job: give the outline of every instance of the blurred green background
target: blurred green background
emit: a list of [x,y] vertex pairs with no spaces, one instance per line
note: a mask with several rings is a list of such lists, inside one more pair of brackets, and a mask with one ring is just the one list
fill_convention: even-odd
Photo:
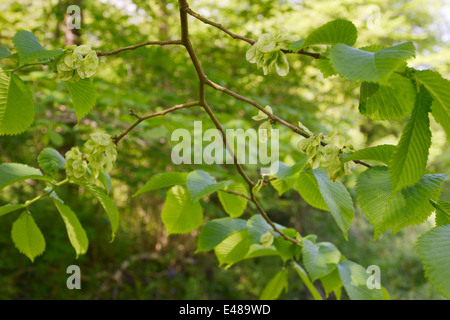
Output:
[[[234,166],[174,166],[170,159],[172,131],[177,128],[193,129],[193,120],[204,120],[203,129],[212,127],[202,110],[195,107],[144,122],[120,143],[118,161],[112,174],[113,182],[112,196],[121,213],[121,230],[111,244],[109,223],[100,206],[75,185],[64,186],[58,193],[76,212],[87,231],[90,242],[88,253],[77,260],[68,240],[63,222],[49,200],[32,205],[31,210],[46,239],[47,251],[33,263],[15,249],[10,236],[11,225],[16,218],[16,213],[0,217],[0,299],[256,299],[267,282],[280,269],[281,261],[274,256],[241,262],[227,270],[220,268],[213,253],[194,254],[198,232],[167,237],[160,218],[165,191],[157,191],[134,198],[130,197],[151,176],[162,171],[203,169],[218,177],[237,178]],[[195,71],[183,47],[144,47],[109,57],[103,57],[95,81],[98,93],[97,107],[78,124],[65,87],[49,69],[37,67],[20,70],[19,74],[32,88],[36,104],[36,121],[22,136],[0,136],[0,162],[18,162],[37,167],[36,157],[43,148],[50,146],[64,153],[75,145],[81,145],[96,128],[102,128],[110,134],[117,134],[133,122],[127,111],[132,107],[138,114],[146,114],[196,99],[197,87]],[[280,77],[274,72],[266,77],[244,58],[249,44],[231,38],[217,29],[191,19],[190,30],[193,44],[209,78],[264,105],[270,105],[276,114],[294,124],[299,120],[315,132],[331,133],[336,127],[336,143],[341,144],[350,139],[357,148],[386,143],[395,144],[406,121],[374,121],[362,117],[358,111],[359,88],[356,84],[334,77],[325,80],[310,57],[289,55],[291,69],[288,77]],[[437,70],[447,79],[450,74],[450,3],[446,1],[424,1],[276,0],[251,1],[243,0],[190,1],[193,10],[239,34],[256,40],[263,32],[276,33],[282,25],[300,40],[315,28],[333,19],[344,18],[353,21],[359,31],[357,46],[380,44],[389,46],[403,41],[414,41],[418,55],[409,65]],[[69,43],[88,43],[96,50],[107,51],[149,40],[178,39],[180,33],[177,1],[160,0],[5,0],[0,3],[0,45],[12,49],[11,39],[16,31],[23,29],[33,32],[47,48],[60,48]],[[357,211],[347,243],[330,215],[310,207],[293,190],[278,198],[275,190],[269,187],[263,191],[262,203],[275,222],[297,228],[303,235],[316,233],[321,241],[334,242],[346,257],[366,267],[375,264],[381,267],[383,284],[394,299],[442,299],[441,295],[425,280],[422,266],[414,249],[416,238],[434,225],[433,219],[419,226],[408,228],[395,235],[385,234],[373,242],[373,229]],[[257,124],[249,119],[258,112],[250,106],[207,88],[207,99],[226,128],[256,128]],[[429,170],[449,174],[450,149],[442,129],[432,120],[433,141],[429,162]],[[42,192],[44,185],[36,181],[14,185],[0,191],[0,204],[24,202]],[[280,128],[281,161],[296,158],[298,137],[285,128]],[[82,274],[82,291],[66,289],[66,268],[72,264],[80,266]],[[74,4],[82,9],[81,30],[68,30],[65,25],[66,8]],[[282,294],[281,299],[310,299],[309,293],[292,273],[289,292]],[[205,220],[226,216],[215,195],[204,202]],[[450,189],[447,181],[442,198],[450,201]],[[349,189],[355,186],[355,176],[344,179]],[[250,168],[249,175],[256,180],[259,171]],[[254,208],[248,206],[244,218],[254,213]]]

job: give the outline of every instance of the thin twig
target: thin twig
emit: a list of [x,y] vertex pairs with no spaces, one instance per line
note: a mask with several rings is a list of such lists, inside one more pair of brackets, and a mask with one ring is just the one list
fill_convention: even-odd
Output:
[[[185,11],[192,16],[206,24],[213,26],[219,29],[234,39],[238,39],[246,42],[253,46],[257,42],[253,40],[239,35],[232,32],[226,28],[221,24],[212,21],[202,16],[186,6]],[[319,53],[314,53],[305,51],[302,49],[298,51],[286,50],[282,50],[282,52],[292,54],[297,54],[310,56],[316,59],[325,59],[327,58]]]
[[152,45],[158,45],[162,46],[167,45],[182,45],[182,44],[181,40],[170,40],[166,41],[147,41],[143,43],[138,44],[125,47],[121,48],[108,52],[103,52],[97,51],[97,56],[105,56],[114,55],[127,50],[134,50],[140,47]]
[[227,29],[222,25],[209,20],[197,13],[188,7],[185,10],[187,13],[206,24],[208,24],[217,28],[221,30],[227,34],[234,39],[239,39],[248,43],[252,45],[254,45],[255,41],[242,36],[236,34]]
[[192,102],[179,105],[175,105],[175,106],[168,109],[145,116],[140,116],[135,113],[133,109],[130,109],[130,115],[136,117],[137,121],[132,124],[131,126],[124,130],[121,134],[117,136],[117,135],[112,138],[115,144],[117,145],[122,138],[123,138],[138,125],[142,122],[148,119],[159,116],[162,116],[168,113],[175,111],[179,109],[191,107],[196,106],[200,106],[200,105],[199,101],[196,101]]
[[[255,107],[264,113],[272,120],[280,123],[290,129],[294,132],[306,138],[310,138],[310,135],[301,129],[293,125],[279,117],[267,111],[263,106],[252,100],[236,93],[224,87],[219,85],[208,79],[207,78],[206,84],[215,89],[223,92],[235,98],[235,99],[243,101]],[[369,168],[373,166],[361,160],[355,160],[352,162],[363,165]],[[328,144],[323,141],[320,142],[324,147]]]
[[221,192],[225,192],[231,194],[247,199],[248,201],[252,201],[252,199],[246,195],[233,191],[229,190],[224,190],[220,189],[219,191]]

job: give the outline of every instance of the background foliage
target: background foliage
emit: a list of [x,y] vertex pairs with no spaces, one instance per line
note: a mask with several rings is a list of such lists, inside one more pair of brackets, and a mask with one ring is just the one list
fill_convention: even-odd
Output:
[[[190,235],[167,235],[161,223],[160,212],[166,191],[162,190],[135,198],[131,197],[149,177],[159,172],[174,170],[170,157],[172,130],[184,127],[192,131],[193,120],[207,120],[200,110],[193,108],[185,112],[174,113],[144,122],[119,145],[118,163],[111,174],[113,181],[112,196],[120,210],[121,227],[114,242],[110,244],[110,228],[100,206],[82,200],[88,197],[71,185],[61,190],[60,194],[77,213],[91,241],[87,254],[76,259],[61,221],[50,200],[33,209],[33,215],[47,239],[47,253],[32,264],[11,245],[10,230],[15,217],[4,216],[0,225],[0,298],[84,298],[199,299],[206,298],[239,299],[258,298],[267,281],[279,270],[281,262],[269,257],[241,262],[229,269],[217,268],[218,261],[211,252],[195,254],[197,230]],[[35,166],[38,153],[49,145],[63,154],[73,146],[85,140],[94,128],[101,127],[111,134],[118,133],[134,120],[128,114],[129,107],[143,114],[192,100],[192,89],[197,87],[195,72],[184,50],[174,47],[144,47],[112,57],[103,57],[95,81],[98,93],[96,109],[78,124],[64,84],[52,80],[53,74],[42,68],[20,72],[21,78],[33,84],[36,118],[30,130],[19,136],[0,136],[0,162],[20,162]],[[231,39],[219,31],[195,21],[191,23],[191,36],[206,73],[211,79],[273,108],[278,115],[293,123],[300,119],[314,132],[331,132],[336,127],[340,145],[349,139],[359,148],[385,143],[396,144],[406,121],[378,121],[365,118],[358,112],[359,88],[355,84],[336,78],[324,79],[310,58],[305,56],[289,56],[291,70],[288,77],[282,78],[271,72],[266,77],[244,58],[249,45]],[[388,46],[411,40],[417,45],[418,56],[413,62],[415,67],[436,69],[447,79],[450,74],[448,21],[441,1],[304,1],[194,1],[189,5],[201,14],[225,25],[234,32],[255,39],[264,32],[276,33],[281,24],[300,38],[324,23],[337,18],[352,20],[359,29],[358,45],[382,44]],[[73,1],[83,9],[82,29],[77,34],[69,34],[63,23],[68,1],[31,1],[19,0],[0,3],[0,45],[8,47],[15,32],[21,29],[32,31],[47,48],[58,48],[65,45],[71,35],[79,43],[90,43],[94,49],[105,51],[149,40],[179,38],[178,11],[176,1]],[[381,266],[383,284],[394,298],[442,298],[425,280],[422,266],[413,247],[417,237],[433,225],[433,220],[417,227],[404,229],[396,235],[383,234],[373,243],[373,229],[362,215],[357,215],[350,229],[348,243],[330,216],[307,205],[296,192],[289,191],[279,199],[269,186],[262,203],[276,222],[296,228],[303,233],[316,233],[321,240],[335,243],[346,257],[366,266],[374,264]],[[208,99],[226,128],[257,128],[249,118],[256,112],[249,106],[210,89]],[[449,175],[450,153],[443,130],[432,120],[432,144],[428,168]],[[20,203],[33,197],[40,181],[9,186],[0,193],[0,203]],[[79,264],[83,275],[82,291],[68,291],[65,285],[67,265]],[[292,133],[280,127],[281,142],[280,149],[287,158],[295,158],[297,140]],[[215,194],[204,206],[207,218],[226,216]],[[288,299],[311,298],[297,279],[291,283],[289,293],[280,297]],[[224,178],[235,176],[234,167],[218,166],[214,169]],[[442,199],[450,201],[448,182],[443,189]],[[379,10],[380,25],[373,25],[372,15]],[[177,166],[177,170],[189,171],[203,167]],[[356,184],[353,176],[344,180],[350,188]]]

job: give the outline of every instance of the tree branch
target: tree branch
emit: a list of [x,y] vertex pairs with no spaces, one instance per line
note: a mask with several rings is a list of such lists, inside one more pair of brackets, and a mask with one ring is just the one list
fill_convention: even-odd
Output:
[[130,115],[131,115],[137,118],[137,121],[131,125],[131,126],[126,129],[119,135],[113,136],[112,138],[115,144],[117,145],[122,138],[123,138],[138,125],[142,122],[148,119],[159,116],[162,116],[168,113],[175,111],[179,109],[191,107],[196,106],[200,106],[200,105],[199,101],[196,101],[192,102],[179,105],[175,105],[174,107],[158,112],[145,116],[140,116],[135,113],[133,109],[130,109]]
[[188,7],[185,9],[187,13],[206,24],[213,26],[219,29],[227,34],[234,39],[238,39],[246,42],[250,44],[250,45],[254,45],[255,41],[242,36],[236,34],[232,32],[227,29],[222,25],[218,23],[216,23],[205,18]]
[[103,52],[97,51],[97,56],[105,56],[114,55],[127,50],[134,50],[140,47],[152,45],[158,45],[162,46],[169,45],[182,45],[182,44],[181,40],[170,40],[166,41],[149,41],[142,43],[125,47],[108,52]]
[[[227,29],[222,24],[216,23],[206,18],[195,12],[187,6],[185,9],[186,12],[192,16],[206,24],[213,26],[219,29],[234,39],[238,39],[246,42],[253,46],[256,42],[256,41],[234,33]],[[328,59],[319,53],[314,53],[305,51],[302,49],[298,51],[286,50],[282,50],[282,52],[292,54],[297,54],[310,56],[316,59]]]
[[204,108],[215,125],[217,129],[221,132],[224,145],[232,152],[234,163],[240,175],[242,176],[249,186],[250,195],[249,199],[257,206],[258,210],[269,225],[285,239],[297,245],[302,246],[296,239],[291,238],[278,229],[276,226],[259,203],[254,194],[252,189],[255,184],[251,181],[244,171],[241,165],[238,163],[237,158],[227,141],[225,132],[223,127],[215,115],[211,108],[207,103],[205,93],[205,84],[209,81],[206,76],[203,70],[193,47],[190,41],[189,36],[187,15],[189,8],[188,4],[186,0],[178,0],[179,4],[181,25],[182,41],[187,50],[194,65],[199,79],[199,97],[200,103]]
[[[243,101],[255,107],[259,110],[265,113],[268,117],[270,119],[279,123],[280,123],[290,129],[294,132],[306,138],[310,138],[310,135],[299,128],[293,125],[279,117],[269,112],[261,105],[254,101],[236,93],[224,87],[219,85],[208,79],[207,78],[206,84],[215,89],[223,92],[235,98],[235,99]],[[355,160],[352,162],[363,165],[369,168],[373,166],[361,160]],[[327,142],[321,141],[322,146],[327,146]]]

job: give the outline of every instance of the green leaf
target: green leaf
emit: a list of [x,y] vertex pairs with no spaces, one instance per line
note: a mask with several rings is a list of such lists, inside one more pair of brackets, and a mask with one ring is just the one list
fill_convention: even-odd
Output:
[[[280,256],[283,262],[293,259],[297,259],[301,253],[301,247],[289,241],[278,235],[278,233],[274,233],[274,235],[277,235],[274,239],[273,245],[276,249],[276,253]],[[297,238],[299,234],[295,229],[291,228],[283,228],[283,233],[292,238],[295,239]]]
[[261,245],[265,248],[267,248],[271,247],[274,241],[274,236],[273,231],[268,231],[260,237],[260,241]]
[[294,187],[297,181],[297,177],[295,176],[291,177],[287,177],[289,178],[271,180],[270,183],[277,191],[279,195],[280,196],[289,190]]
[[435,119],[443,128],[446,132],[447,137],[447,141],[450,141],[450,81],[442,77],[439,73],[428,70],[422,71],[416,71],[417,78],[420,83],[424,85],[433,98],[433,102],[431,108],[432,114]]
[[279,253],[278,249],[273,246],[268,247],[268,248],[263,247],[263,245],[255,243],[250,243],[250,246],[248,251],[243,259],[247,259],[259,257],[274,256],[281,256],[280,251]]
[[351,261],[347,260],[343,260],[338,263],[338,271],[344,287],[347,294],[351,300],[384,300],[384,295],[381,289],[368,289],[367,282],[369,275],[363,267]]
[[102,184],[106,190],[107,195],[109,195],[110,191],[111,191],[111,187],[112,183],[110,175],[106,172],[100,172],[99,176],[98,177],[99,180]]
[[349,161],[358,160],[373,160],[381,162],[387,165],[389,165],[391,157],[395,150],[395,145],[377,145],[379,146],[365,148],[348,155],[341,160],[345,163]]
[[278,167],[278,169],[275,176],[281,179],[289,178],[295,176],[298,172],[302,171],[305,166],[307,162],[307,156],[305,155],[300,155],[302,156],[302,160],[301,160],[292,166],[289,166],[280,161],[271,166],[274,167]]
[[314,286],[310,279],[309,278],[305,270],[298,264],[294,261],[293,263],[293,267],[305,285],[313,296],[314,300],[322,300],[322,297]]
[[443,295],[450,299],[450,225],[443,226],[437,227],[422,235],[418,240],[416,246],[418,252],[425,269],[425,275],[439,290]]
[[341,255],[340,251],[331,243],[327,242],[322,242],[316,244],[306,239],[303,239],[303,262],[310,276],[312,281],[314,281],[329,274],[336,269],[337,263],[340,261]]
[[201,205],[198,201],[192,201],[191,197],[188,191],[181,186],[177,185],[169,189],[161,214],[163,222],[169,234],[174,234],[187,233],[196,229],[202,224],[203,216]]
[[8,204],[7,205],[1,206],[0,209],[0,216],[4,215],[11,212],[24,208],[26,206],[23,204],[16,205]]
[[218,245],[214,248],[215,254],[219,261],[220,265],[227,264],[229,268],[229,266],[244,259],[246,255],[249,250],[250,244],[249,237],[247,229],[242,229],[231,234],[224,240]]
[[358,177],[356,189],[357,197],[360,203],[362,212],[374,227],[375,231],[375,239],[382,233],[392,228],[394,233],[407,226],[419,224],[425,221],[434,210],[428,201],[439,196],[441,186],[445,179],[445,175],[440,175],[432,174],[423,176],[421,180],[415,185],[400,191],[393,191],[389,176],[389,172],[387,167],[374,167],[365,171]]
[[159,173],[150,178],[143,187],[136,192],[133,196],[133,198],[143,193],[155,190],[162,188],[169,187],[176,185],[182,185],[186,184],[186,179],[189,173],[183,172],[165,172],[163,173]]
[[13,135],[22,133],[33,123],[35,115],[34,103],[31,91],[22,81],[18,76],[9,72],[4,72],[0,70],[0,135]]
[[450,203],[443,201],[440,200],[436,202],[436,201],[431,200],[430,202],[432,206],[436,209],[436,219],[435,217],[436,222],[436,226],[440,226],[450,224]]
[[354,211],[352,199],[344,185],[340,182],[333,183],[328,177],[326,170],[322,169],[312,170],[317,181],[321,195],[334,219],[347,240],[347,233],[354,215]]
[[65,166],[66,162],[65,158],[56,150],[52,148],[46,148],[41,151],[41,152],[38,157],[38,161],[39,165],[44,172],[52,176],[54,176],[55,172],[56,169],[61,170],[65,170]]
[[418,95],[415,106],[410,119],[404,129],[400,140],[391,160],[390,171],[392,184],[394,190],[399,190],[403,188],[414,184],[419,181],[425,172],[431,140],[431,132],[429,126],[430,125],[428,116],[429,108],[431,104],[431,99],[429,95],[423,88]]
[[219,218],[220,219],[215,219],[208,222],[201,228],[198,240],[198,246],[196,252],[208,251],[213,249],[224,240],[232,233],[247,228],[247,221],[241,219]]
[[51,178],[44,176],[40,170],[23,164],[15,163],[4,163],[0,165],[0,189],[5,187],[16,182],[23,181],[29,179],[33,179],[47,181],[51,181]]
[[[232,194],[223,191],[218,193],[219,199],[225,211],[229,216],[233,218],[240,217],[244,212],[247,205],[248,200],[246,198]],[[235,182],[226,187],[224,190],[235,192],[248,196],[247,188],[241,183]]]
[[360,81],[373,82],[383,84],[387,84],[392,73],[399,67],[404,64],[405,60],[415,55],[415,50],[414,46],[411,42],[407,42],[374,52],[367,51],[351,47],[345,44],[337,44],[332,47],[329,54],[332,65],[338,74],[351,80]]
[[36,224],[32,216],[26,212],[23,212],[19,217],[13,224],[11,233],[12,239],[16,247],[19,251],[25,255],[34,263],[34,258],[42,254],[45,250],[46,245],[44,237],[41,232],[39,228]]
[[1,46],[0,47],[0,59],[2,59],[11,55],[11,53],[5,48]]
[[289,44],[288,46],[288,50],[290,50],[294,52],[296,52],[300,50],[304,41],[304,39],[302,39],[297,41],[296,41]]
[[286,268],[284,269],[283,269],[274,276],[267,284],[263,290],[259,299],[262,300],[275,300],[279,297],[283,290],[288,288],[288,269]]
[[[273,229],[267,222],[263,217],[263,216],[259,214],[255,214],[257,215],[254,215],[248,220],[247,225],[249,235],[251,243],[255,243],[260,244],[260,239],[262,235],[270,231],[273,231]],[[275,223],[275,226],[280,230],[286,229],[285,228],[285,227]],[[280,236],[278,232],[274,232],[274,236],[276,237]]]
[[63,54],[63,50],[46,50],[40,43],[36,36],[32,33],[28,31],[22,30],[16,33],[12,39],[14,46],[18,53],[21,65],[27,64],[36,60],[40,60],[52,58],[55,58]]
[[306,166],[307,157],[303,156],[302,160],[301,160],[292,166],[289,166],[280,161],[279,161],[272,165],[272,170],[275,171],[273,168],[277,168],[276,175],[277,179],[270,181],[271,185],[275,188],[280,196],[295,186],[298,178],[298,173]]
[[316,61],[316,65],[323,75],[324,78],[327,78],[337,74],[337,73],[334,69],[330,61],[331,60],[321,59],[317,59]]
[[218,183],[206,172],[201,170],[197,170],[190,173],[187,177],[186,184],[193,201],[196,201],[213,193],[228,186],[232,182],[228,181],[222,181]]
[[320,192],[317,180],[311,170],[306,172],[301,172],[297,179],[296,188],[300,195],[306,202],[312,206],[321,210],[328,211],[328,207],[323,198]]
[[78,121],[79,121],[90,112],[91,109],[95,106],[96,102],[96,91],[94,87],[93,83],[91,79],[82,79],[73,83],[69,82],[65,82],[67,88],[71,97],[77,117]]
[[305,39],[300,48],[304,48],[312,45],[321,44],[325,44],[329,45],[336,44],[345,44],[351,46],[356,43],[357,35],[357,30],[353,23],[346,20],[339,19],[329,22],[315,30]]
[[85,231],[78,219],[76,215],[71,209],[70,207],[64,204],[60,201],[54,198],[53,201],[59,212],[64,222],[70,242],[76,252],[76,257],[77,257],[86,253],[89,245],[88,239]]
[[374,83],[365,82],[361,83],[359,109],[362,114],[374,120],[390,120],[403,118],[410,114],[414,106],[415,100],[417,94],[416,89],[410,79],[405,78],[397,74],[392,74],[387,85],[385,86]]
[[341,287],[343,286],[342,282],[340,278],[339,271],[336,267],[334,271],[329,274],[325,276],[320,278],[320,280],[324,288],[325,294],[325,295],[328,299],[330,293],[334,291],[337,300],[340,300],[341,292]]
[[[253,120],[258,121],[264,120],[268,118],[268,115],[264,112],[260,110],[259,110],[257,115],[252,117]],[[266,106],[264,109],[271,114],[274,112],[270,106]]]
[[91,184],[81,184],[94,195],[100,203],[104,209],[107,214],[111,224],[112,230],[112,237],[111,241],[113,241],[115,237],[115,233],[116,233],[119,227],[119,215],[118,210],[114,203],[106,194],[102,189],[95,185]]

